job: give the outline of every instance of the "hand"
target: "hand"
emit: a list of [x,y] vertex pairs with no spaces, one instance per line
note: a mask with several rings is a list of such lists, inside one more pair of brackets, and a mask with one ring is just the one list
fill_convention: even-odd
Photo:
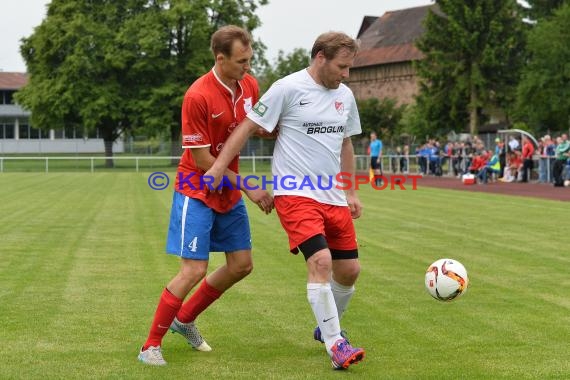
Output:
[[[213,179],[213,181],[207,185],[207,189],[212,192],[216,189],[217,189],[221,182],[222,181],[224,172],[216,169],[215,169],[213,165],[204,175],[204,178]],[[221,192],[221,187],[217,192]]]
[[244,191],[248,198],[260,208],[266,214],[270,214],[274,207],[273,199],[272,195],[265,190],[258,188],[250,190],[248,189],[244,190]]
[[347,195],[347,200],[349,208],[351,212],[352,219],[356,219],[360,217],[362,212],[362,205],[359,199],[356,195],[357,194],[351,194]]

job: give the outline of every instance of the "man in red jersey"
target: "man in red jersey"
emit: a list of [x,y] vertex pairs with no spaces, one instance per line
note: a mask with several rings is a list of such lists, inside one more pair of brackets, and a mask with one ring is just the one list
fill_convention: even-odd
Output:
[[[307,283],[307,297],[317,323],[312,338],[323,343],[335,369],[344,369],[362,360],[366,352],[361,348],[351,346],[340,328],[340,321],[355,290],[354,286],[360,271],[355,228],[352,219],[360,218],[362,206],[353,187],[343,190],[338,181],[339,172],[354,177],[354,153],[351,137],[361,134],[360,118],[353,92],[341,82],[347,78],[359,46],[357,41],[343,33],[329,32],[318,36],[311,51],[311,63],[308,68],[289,75],[275,82],[256,104],[226,143],[224,149],[206,174],[213,179],[213,186],[218,184],[227,166],[235,157],[250,135],[260,127],[271,133],[279,127],[279,133],[273,155],[272,170],[275,180],[273,191],[276,211],[289,238],[289,248],[292,253],[302,252],[308,272]],[[327,183],[328,188],[305,186],[294,187],[280,185],[279,180],[287,177],[314,184]]]
[[[224,26],[214,33],[211,39],[211,49],[215,58],[215,64],[212,70],[193,83],[185,94],[182,109],[182,145],[185,150],[179,164],[171,212],[166,251],[181,257],[180,270],[163,291],[146,341],[142,347],[138,357],[141,362],[152,365],[166,365],[161,350],[162,339],[169,329],[182,335],[195,350],[210,351],[210,347],[204,340],[194,324],[196,317],[233,285],[248,275],[252,271],[251,238],[246,209],[237,185],[238,156],[233,159],[224,174],[233,187],[227,187],[221,192],[208,192],[201,178],[214,162],[225,142],[234,129],[258,100],[258,86],[256,80],[248,74],[253,53],[251,36],[247,31],[236,26]],[[272,196],[264,190],[245,188],[244,193],[266,213],[272,212],[273,204]],[[226,252],[226,263],[206,277],[210,252]],[[186,296],[203,279],[204,279],[188,300],[183,303]]]
[[522,171],[522,177],[520,182],[528,182],[533,169],[533,162],[534,146],[528,137],[524,136],[522,139],[523,144],[522,151],[522,158],[523,162]]

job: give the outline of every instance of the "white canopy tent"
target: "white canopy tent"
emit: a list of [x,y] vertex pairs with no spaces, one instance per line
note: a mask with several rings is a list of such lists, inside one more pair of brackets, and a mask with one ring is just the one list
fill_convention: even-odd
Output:
[[533,135],[526,131],[518,129],[506,129],[504,130],[498,130],[497,132],[500,137],[504,142],[506,147],[507,145],[508,147],[508,136],[515,135],[520,135],[520,141],[522,144],[522,136],[527,137],[534,145],[536,149],[538,146],[538,142]]

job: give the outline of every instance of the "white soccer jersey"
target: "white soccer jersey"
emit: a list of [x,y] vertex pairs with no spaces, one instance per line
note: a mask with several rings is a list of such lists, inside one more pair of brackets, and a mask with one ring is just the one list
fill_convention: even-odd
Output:
[[[338,176],[340,172],[340,156],[343,139],[361,133],[361,125],[354,95],[346,85],[341,84],[338,89],[328,89],[316,83],[305,69],[278,80],[261,98],[247,117],[270,132],[279,126],[279,132],[276,143],[272,164],[274,195],[295,195],[308,197],[323,203],[335,205],[347,205],[344,191],[336,188]],[[340,187],[347,187],[345,178]]]

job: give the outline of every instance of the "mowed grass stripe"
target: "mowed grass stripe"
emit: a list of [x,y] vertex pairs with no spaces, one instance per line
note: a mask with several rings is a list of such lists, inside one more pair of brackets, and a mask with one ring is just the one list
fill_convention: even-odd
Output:
[[[408,270],[416,261],[423,260],[424,266],[418,272],[438,257],[454,257],[469,266],[471,281],[470,302],[475,302],[473,292],[493,288],[479,306],[491,303],[499,315],[498,321],[508,321],[503,324],[489,326],[490,331],[519,331],[523,342],[532,344],[535,335],[544,335],[543,323],[550,318],[568,320],[566,307],[558,308],[567,303],[568,278],[567,269],[563,264],[568,261],[568,255],[562,248],[563,243],[558,228],[546,228],[537,235],[528,228],[535,222],[541,224],[545,219],[540,207],[534,207],[532,212],[527,212],[528,199],[503,205],[499,196],[470,197],[462,203],[463,196],[455,197],[458,192],[448,191],[433,191],[429,191],[371,194],[373,200],[366,197],[366,212],[359,224],[359,237],[365,236],[365,250],[375,253],[373,267],[385,266],[383,273],[395,274],[387,279],[388,283],[412,277]],[[466,214],[480,218],[476,224],[453,223],[455,213]],[[563,217],[568,210],[566,205],[557,202],[537,201],[547,206],[555,202],[557,214],[549,214],[549,218]],[[548,288],[556,294],[554,302],[537,302]],[[568,331],[567,327],[559,329],[553,327],[551,336],[562,349],[564,344],[556,335]],[[515,222],[500,224],[493,212],[499,216],[505,214],[513,216],[518,215]],[[418,291],[423,287],[422,279],[415,277],[418,282],[410,286]],[[497,305],[508,303],[509,313],[501,313]],[[511,344],[518,334],[511,334],[503,340],[507,344]],[[529,319],[533,321],[527,324],[534,329],[518,328]],[[489,204],[482,213],[477,206],[482,202]],[[464,301],[443,306],[452,307],[467,305]],[[389,299],[391,292],[389,288],[380,299]],[[397,297],[404,297],[406,304],[415,304],[399,292]],[[550,241],[549,247],[542,247],[541,241]],[[468,320],[473,311],[469,310],[464,317]],[[397,313],[398,317],[405,318],[407,313]],[[524,299],[514,304],[522,295],[526,295]],[[505,247],[505,240],[510,242],[510,246]],[[436,337],[440,337],[437,331],[432,331]],[[527,221],[520,216],[522,210]],[[537,253],[537,244],[541,249]],[[483,317],[480,322],[486,323]]]
[[[0,378],[163,378],[193,376],[200,378],[325,379],[348,375],[366,378],[428,379],[485,378],[503,379],[568,378],[569,368],[568,263],[569,259],[563,221],[569,210],[567,203],[424,188],[414,191],[375,191],[364,188],[359,193],[366,209],[362,218],[356,221],[363,267],[356,295],[342,323],[354,343],[366,347],[367,359],[346,373],[331,372],[322,345],[312,340],[314,320],[306,299],[304,258],[288,254],[287,239],[275,215],[266,216],[249,204],[255,265],[254,273],[234,287],[199,318],[199,326],[214,350],[206,354],[192,351],[179,336],[167,335],[163,346],[168,368],[148,368],[135,361],[139,346],[144,341],[160,292],[179,267],[177,258],[163,254],[172,191],[152,191],[146,183],[148,174],[118,173],[28,175],[0,174],[0,195],[13,201],[0,204],[0,325],[1,355],[5,359],[0,369]],[[424,290],[423,279],[426,266],[442,256],[462,260],[469,272],[472,284],[466,295],[453,303],[433,301]],[[224,262],[223,254],[212,255],[211,270]],[[33,220],[26,217],[35,211]]]

